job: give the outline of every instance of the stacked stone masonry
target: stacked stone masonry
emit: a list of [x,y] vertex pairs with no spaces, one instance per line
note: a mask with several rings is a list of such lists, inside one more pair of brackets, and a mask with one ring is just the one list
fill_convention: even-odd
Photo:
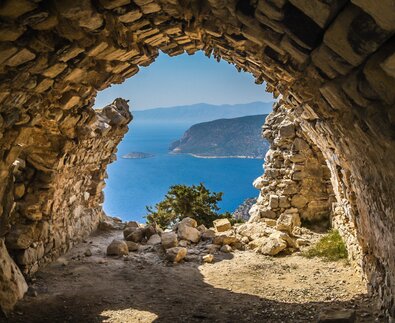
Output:
[[324,158],[320,150],[301,128],[300,121],[296,117],[294,107],[281,100],[273,106],[273,111],[266,119],[262,134],[271,144],[270,148],[265,157],[264,174],[254,181],[254,186],[261,191],[256,203],[251,207],[249,222],[264,222],[268,219],[278,219],[284,214],[292,214],[301,220],[303,226],[308,226],[313,229],[321,231],[331,227],[338,229],[346,242],[349,253],[349,259],[359,271],[361,264],[361,249],[357,237],[354,215],[346,216],[345,211],[347,207],[338,204],[332,185],[338,185],[337,181],[331,181],[331,174],[328,163]]
[[[73,241],[95,227],[100,209],[100,194],[104,172],[106,156],[92,156],[99,153],[84,135],[87,124],[93,117],[92,105],[97,92],[115,83],[120,83],[154,61],[160,50],[171,56],[199,51],[234,64],[237,69],[253,73],[257,83],[267,81],[267,89],[276,96],[280,93],[308,139],[318,147],[327,161],[340,216],[345,216],[354,223],[362,252],[363,268],[368,278],[372,293],[378,294],[387,317],[395,318],[395,241],[395,185],[395,126],[395,4],[393,0],[336,0],[332,1],[276,0],[75,0],[3,0],[0,5],[0,232],[12,257],[21,263],[21,270],[27,273],[37,268],[35,257],[50,258],[65,251]],[[26,236],[25,230],[62,236],[49,240],[44,235],[33,241],[17,238]],[[67,165],[74,163],[91,164],[92,170],[80,174]],[[75,145],[86,140],[86,150],[82,155]],[[20,228],[16,218],[22,218],[30,225]]]
[[255,221],[261,218],[277,218],[285,211],[297,210],[301,219],[305,225],[312,225],[316,224],[324,227],[329,225],[331,210],[331,205],[334,200],[329,170],[320,150],[313,144],[308,141],[298,124],[286,108],[276,104],[273,111],[267,118],[263,130],[263,136],[270,141],[271,146],[265,157],[265,174],[254,181],[254,186],[261,191],[257,202],[251,211],[251,221]]
[[[55,123],[46,127],[33,126],[26,129],[30,138],[12,166],[12,175],[8,183],[10,188],[4,200],[5,212],[0,219],[0,228],[5,236],[5,244],[13,260],[5,253],[0,253],[0,261],[15,268],[15,284],[5,286],[4,295],[0,295],[0,303],[6,311],[10,309],[9,297],[15,302],[17,298],[11,296],[24,281],[20,271],[26,276],[33,274],[41,265],[54,260],[96,229],[104,215],[102,209],[104,182],[107,164],[115,160],[116,147],[128,129],[127,125],[132,118],[126,100],[116,99],[113,103],[100,110],[83,113],[82,117],[63,122],[62,127],[57,127]],[[74,137],[64,138],[63,131],[72,131]],[[19,292],[19,297],[24,294]],[[0,243],[4,242],[1,238]]]

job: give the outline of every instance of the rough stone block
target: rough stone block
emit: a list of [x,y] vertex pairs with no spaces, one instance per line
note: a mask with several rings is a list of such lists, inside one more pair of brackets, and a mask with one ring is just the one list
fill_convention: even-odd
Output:
[[228,219],[218,219],[213,221],[214,229],[215,227],[216,232],[224,232],[231,229],[231,224]]
[[187,248],[183,247],[174,247],[166,250],[166,257],[170,262],[177,263],[184,259],[187,254]]
[[122,6],[130,4],[131,0],[100,0],[100,4],[106,9],[113,9]]
[[94,30],[102,26],[103,22],[103,18],[96,11],[93,7],[90,0],[67,1],[57,0],[55,2],[55,6],[60,15],[66,18],[77,22],[79,26],[86,28],[90,30]]
[[257,9],[259,10],[271,19],[281,21],[283,18],[283,14],[282,10],[271,4],[271,2],[266,0],[260,0],[257,5]]
[[67,68],[67,64],[63,63],[58,63],[54,65],[45,70],[43,73],[44,76],[50,78],[54,78],[57,76]]
[[290,0],[291,3],[302,11],[319,25],[320,27],[325,28],[332,19],[337,13],[347,2],[347,0],[337,0],[328,2],[326,1],[299,0]]
[[383,63],[381,64],[380,65],[385,72],[390,76],[393,78],[395,78],[395,52],[391,55],[390,55],[386,58],[385,59]]
[[275,209],[279,207],[279,197],[276,195],[270,195],[269,198],[269,205],[271,209]]
[[31,28],[35,29],[36,30],[49,30],[57,26],[59,22],[58,16],[53,14],[41,21],[34,23],[30,23]]
[[300,209],[304,207],[308,202],[308,200],[302,195],[294,195],[291,200],[291,205],[296,208]]
[[286,249],[287,245],[285,241],[284,240],[277,237],[277,236],[272,235],[267,238],[264,238],[263,241],[262,245],[258,247],[258,252],[263,253],[261,254],[272,256],[276,255],[285,249]]
[[123,233],[126,241],[131,241],[138,243],[141,242],[144,236],[144,229],[142,228],[126,228]]
[[42,93],[49,89],[53,84],[54,82],[54,80],[45,78],[40,82],[38,84],[35,89],[36,92],[38,93]]
[[290,38],[289,37],[285,35],[282,39],[280,45],[289,55],[299,63],[302,64],[306,62],[309,57],[309,51],[304,48],[300,46]]
[[372,18],[357,7],[353,6],[349,6],[341,12],[333,24],[328,29],[324,36],[324,43],[349,63],[354,66],[358,66],[369,54],[377,50],[377,49],[391,34],[380,28]]
[[13,55],[12,56],[12,57],[7,60],[6,65],[13,67],[18,66],[34,59],[35,59],[36,55],[32,52],[29,50],[24,48],[24,49],[21,50]]
[[395,2],[392,0],[381,0],[379,4],[373,0],[351,0],[351,2],[360,7],[375,19],[376,23],[383,29],[389,31],[395,31]]
[[177,234],[174,232],[163,232],[161,236],[161,240],[162,246],[166,249],[172,248],[177,246],[178,245],[178,241]]
[[132,23],[136,21],[142,17],[144,15],[138,10],[132,10],[134,11],[130,11],[118,17],[119,20],[124,23]]
[[200,240],[201,234],[196,228],[190,226],[184,225],[178,225],[178,230],[177,228],[178,236],[181,239],[190,241],[196,243]]
[[68,110],[72,108],[80,102],[80,97],[72,92],[68,92],[64,94],[60,100],[60,104],[61,104],[63,109],[66,110]]
[[158,234],[154,234],[148,239],[147,244],[150,245],[157,245],[161,243],[161,238]]
[[107,248],[107,255],[112,255],[117,256],[128,255],[129,251],[129,249],[127,244],[125,241],[117,240],[113,240],[109,246]]
[[279,128],[279,135],[281,138],[290,139],[294,138],[295,136],[295,127],[294,125],[290,123],[285,123],[287,124],[282,124]]
[[26,0],[17,0],[19,1],[11,0],[7,0],[3,1],[0,7],[0,17],[9,18],[14,18],[14,19],[30,11],[34,10],[37,6],[36,4],[30,1]]
[[6,25],[0,27],[0,41],[4,42],[5,41],[14,41],[16,40],[25,32],[26,28],[26,27],[18,25]]
[[27,292],[28,286],[22,274],[17,266],[9,255],[7,249],[5,245],[4,240],[0,239],[0,283],[1,287],[0,292],[0,309],[7,313],[12,310],[16,302],[23,297],[23,295]]
[[286,208],[290,206],[290,204],[288,200],[288,197],[284,196],[279,196],[279,207],[282,208]]
[[290,233],[292,233],[293,228],[301,225],[300,218],[298,213],[282,213],[278,219],[277,220],[276,230],[283,231]]
[[395,50],[395,46],[390,46],[385,49],[379,52],[371,58],[367,62],[363,71],[366,79],[370,86],[380,97],[384,101],[388,104],[395,104],[395,91],[393,91],[395,83],[395,78],[388,75],[381,67],[386,60]]
[[141,6],[141,9],[144,14],[149,14],[159,12],[161,9],[160,5],[154,2],[152,2]]
[[7,247],[11,249],[27,249],[34,241],[36,237],[35,229],[35,225],[18,225],[13,227],[9,234],[7,235],[6,240]]
[[297,8],[290,3],[287,3],[284,7],[284,18],[282,22],[286,28],[288,36],[296,42],[302,47],[309,49],[315,48],[318,44],[321,38],[323,30],[314,20],[309,17],[302,11]]

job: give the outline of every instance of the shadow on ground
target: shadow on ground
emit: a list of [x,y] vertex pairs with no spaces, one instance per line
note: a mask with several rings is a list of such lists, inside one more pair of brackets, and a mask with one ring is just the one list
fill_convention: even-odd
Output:
[[[284,303],[252,295],[233,292],[228,289],[216,288],[206,282],[197,263],[187,263],[176,265],[167,265],[134,257],[129,261],[106,257],[98,244],[93,256],[85,259],[75,259],[65,266],[59,263],[54,263],[37,273],[34,284],[38,292],[37,297],[27,296],[18,304],[15,310],[4,322],[19,322],[28,323],[41,322],[202,322],[315,322],[320,311],[327,308],[354,309],[358,312],[358,322],[374,322],[374,317],[365,313],[371,304],[369,299],[361,295],[347,302]],[[224,258],[217,261],[226,261]]]

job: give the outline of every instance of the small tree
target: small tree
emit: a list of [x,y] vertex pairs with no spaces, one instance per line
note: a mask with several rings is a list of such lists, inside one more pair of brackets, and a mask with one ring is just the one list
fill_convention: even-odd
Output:
[[171,186],[163,201],[159,202],[153,207],[148,206],[146,207],[148,214],[146,217],[148,223],[156,223],[164,229],[186,217],[194,218],[199,224],[203,224],[208,227],[212,226],[212,221],[222,217],[222,216],[216,212],[219,210],[217,203],[222,200],[223,193],[210,192],[201,182],[199,185],[185,186],[187,185],[177,185]]

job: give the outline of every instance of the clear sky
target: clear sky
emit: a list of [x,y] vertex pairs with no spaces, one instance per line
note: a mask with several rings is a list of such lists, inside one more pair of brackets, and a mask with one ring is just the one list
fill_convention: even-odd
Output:
[[258,85],[254,83],[254,79],[251,74],[237,71],[234,66],[224,61],[218,63],[214,58],[208,59],[201,51],[191,56],[185,54],[174,57],[170,57],[162,53],[149,67],[141,67],[139,73],[128,79],[123,84],[115,85],[100,92],[96,99],[95,107],[100,108],[111,102],[118,97],[128,99],[132,110],[140,110],[159,107],[165,107],[185,105],[200,103],[221,104],[229,104],[246,103],[258,101],[273,101],[272,95],[265,92],[265,84]]

